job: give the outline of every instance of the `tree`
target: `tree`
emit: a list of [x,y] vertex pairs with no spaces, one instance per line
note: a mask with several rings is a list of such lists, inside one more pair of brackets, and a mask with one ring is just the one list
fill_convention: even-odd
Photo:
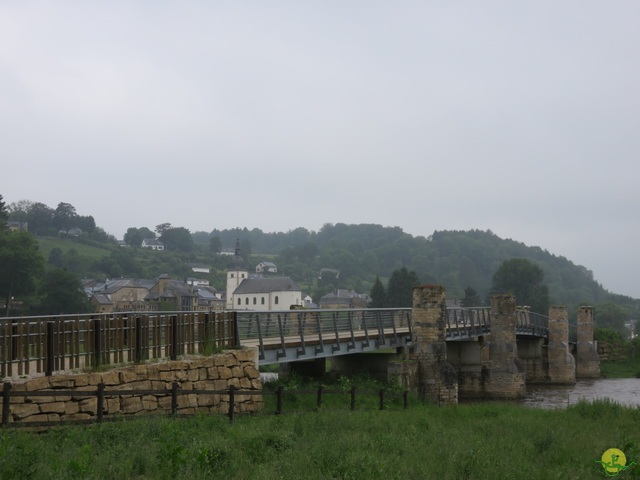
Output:
[[190,252],[193,250],[193,239],[188,229],[181,227],[166,229],[159,238],[159,239],[165,246],[167,250]]
[[0,296],[5,302],[5,315],[9,316],[11,301],[14,296],[27,294],[33,291],[36,277],[44,270],[44,259],[38,248],[38,244],[35,238],[27,232],[20,231],[18,232],[4,232],[0,233],[0,278]]
[[217,254],[221,252],[222,248],[222,243],[220,237],[216,236],[214,236],[210,238],[209,243],[209,250],[212,252]]
[[548,287],[542,283],[544,278],[544,273],[541,267],[534,263],[526,259],[520,258],[513,258],[503,262],[494,274],[492,280],[491,293],[496,294],[510,293],[514,295],[518,305],[529,306],[533,312],[544,314],[548,312],[550,302],[549,299]]
[[479,306],[482,304],[481,300],[476,291],[470,287],[466,287],[465,290],[465,296],[461,302],[463,307],[474,307]]
[[387,301],[387,307],[398,308],[412,307],[413,301],[413,288],[421,283],[420,282],[415,272],[409,270],[403,266],[402,268],[394,270],[389,280],[388,284],[386,297]]
[[615,304],[611,302],[608,302],[595,306],[594,311],[594,319],[598,328],[607,328],[617,331],[626,335],[629,333],[625,327],[625,323],[629,319],[631,315],[628,309]]
[[8,218],[8,212],[6,208],[5,203],[1,194],[0,195],[0,230],[2,230],[6,227],[6,223]]
[[67,314],[74,314],[87,313],[92,311],[91,305],[86,295],[83,290],[79,279],[73,274],[63,269],[55,269],[46,273],[38,290],[39,294],[39,303],[37,309],[40,314],[44,315]]
[[378,275],[371,289],[370,294],[371,299],[372,297],[371,308],[382,308],[386,306],[386,292],[384,286],[380,280]]
[[123,238],[124,241],[127,245],[135,247],[141,247],[142,241],[146,239],[156,238],[155,234],[149,228],[145,227],[137,228],[131,227],[127,229],[127,230]]
[[53,224],[55,228],[66,231],[71,228],[76,226],[75,221],[78,215],[74,206],[68,203],[60,202],[56,208],[53,214]]
[[54,231],[53,220],[54,211],[45,204],[37,202],[31,205],[28,212],[27,220],[30,232],[37,235],[45,235]]
[[155,227],[155,230],[159,239],[164,233],[164,232],[173,228],[171,224],[171,223],[166,222],[161,224],[160,224]]

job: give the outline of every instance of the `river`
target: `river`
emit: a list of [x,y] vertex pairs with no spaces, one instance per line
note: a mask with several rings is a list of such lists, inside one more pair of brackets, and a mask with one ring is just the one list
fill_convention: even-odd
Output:
[[527,385],[527,395],[520,403],[529,406],[539,408],[561,408],[571,404],[575,404],[581,400],[594,400],[607,398],[623,405],[634,406],[640,406],[640,378],[625,378],[621,379],[603,379],[578,381],[575,385],[561,386]]

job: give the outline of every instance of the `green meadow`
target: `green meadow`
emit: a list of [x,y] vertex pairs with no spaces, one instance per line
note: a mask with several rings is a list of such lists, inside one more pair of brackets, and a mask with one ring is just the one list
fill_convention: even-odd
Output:
[[[606,450],[617,447],[627,455],[627,465],[640,460],[640,410],[605,401],[576,404],[566,409],[540,410],[507,403],[491,402],[442,407],[424,404],[412,399],[407,410],[395,405],[381,411],[373,403],[352,411],[338,402],[328,400],[321,408],[291,413],[274,416],[269,399],[263,413],[251,416],[237,416],[232,425],[225,416],[200,416],[188,418],[149,417],[84,426],[61,426],[44,433],[32,433],[17,429],[0,429],[0,478],[5,479],[188,479],[456,479],[579,479],[608,478],[599,461]],[[640,478],[640,469],[633,464],[628,470],[619,472],[618,478]]]

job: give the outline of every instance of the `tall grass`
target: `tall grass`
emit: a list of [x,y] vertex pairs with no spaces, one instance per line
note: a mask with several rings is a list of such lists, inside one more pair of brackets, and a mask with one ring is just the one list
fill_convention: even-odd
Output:
[[[409,409],[369,410],[336,409],[277,416],[263,414],[237,418],[232,426],[223,416],[194,417],[189,419],[145,418],[81,427],[58,427],[43,435],[8,429],[0,431],[0,479],[20,478],[171,479],[177,478],[280,479],[573,479],[607,478],[598,462],[606,449],[615,447],[624,451],[629,462],[640,460],[640,435],[637,428],[640,411],[607,401],[589,403],[582,402],[563,410],[536,410],[511,404],[487,403],[442,407],[414,403]],[[639,478],[640,470],[635,466],[620,474],[620,478]]]

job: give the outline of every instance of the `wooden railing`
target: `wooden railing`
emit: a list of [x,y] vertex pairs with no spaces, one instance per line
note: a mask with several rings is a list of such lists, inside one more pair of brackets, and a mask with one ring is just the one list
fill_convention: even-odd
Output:
[[20,376],[42,373],[50,375],[54,372],[153,359],[170,358],[174,359],[181,355],[209,353],[218,349],[239,346],[235,312],[129,312],[123,313],[0,318],[0,377]]

